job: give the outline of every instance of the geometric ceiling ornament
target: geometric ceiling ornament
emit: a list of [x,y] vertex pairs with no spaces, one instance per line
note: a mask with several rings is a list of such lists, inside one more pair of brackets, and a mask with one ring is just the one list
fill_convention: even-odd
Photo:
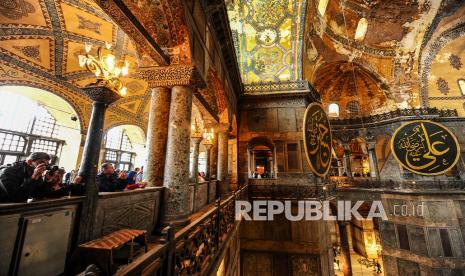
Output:
[[460,57],[454,54],[451,54],[449,57],[449,62],[452,67],[457,70],[460,70],[462,67],[462,63]]
[[118,107],[128,111],[132,113],[136,113],[140,104],[141,104],[141,100],[139,99],[134,99],[133,101],[125,102],[127,103],[122,103],[118,104]]
[[250,0],[248,1],[234,1],[228,7],[228,14],[237,56],[243,83],[248,84],[259,82],[275,82],[301,79],[301,56],[305,16],[306,0]]
[[40,66],[48,71],[52,70],[52,65],[53,56],[51,52],[53,49],[52,44],[53,42],[51,38],[36,38],[32,39],[6,39],[0,40],[0,51],[5,52],[8,54],[13,55],[24,61]]
[[114,41],[113,23],[106,20],[106,19],[99,17],[79,8],[63,3],[61,5],[65,26],[66,31],[79,35],[90,38],[111,43]]
[[27,25],[46,27],[48,19],[44,16],[46,8],[42,0],[14,0],[16,1],[8,0],[2,0],[0,3],[0,24],[9,24],[21,26],[29,26]]

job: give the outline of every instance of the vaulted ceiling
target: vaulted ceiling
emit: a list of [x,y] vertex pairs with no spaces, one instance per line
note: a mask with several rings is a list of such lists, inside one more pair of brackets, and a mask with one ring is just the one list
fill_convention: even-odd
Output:
[[[355,94],[366,102],[379,102],[382,106],[373,107],[371,113],[396,108],[417,107],[421,105],[447,106],[447,104],[438,105],[438,101],[443,101],[445,97],[461,98],[457,80],[463,73],[462,69],[456,69],[463,56],[462,42],[435,43],[445,50],[427,48],[429,40],[437,39],[436,35],[465,22],[465,6],[463,0],[309,0],[305,1],[293,0],[237,0],[229,4],[229,14],[238,59],[244,84],[263,81],[280,82],[290,80],[307,80],[314,84],[324,100],[334,99],[334,95],[343,98]],[[355,73],[338,75],[340,66],[346,62],[350,68],[356,68]],[[429,56],[426,52],[439,52],[439,58]],[[462,99],[456,106],[465,112]],[[359,84],[354,92],[350,82]],[[441,74],[444,81],[440,80],[440,90],[437,81]],[[450,55],[455,65],[451,68]]]
[[247,84],[259,82],[276,82],[301,79],[301,66],[302,38],[305,15],[306,0],[256,0],[252,1],[234,1],[229,7],[229,17],[239,65],[243,82]]
[[[10,1],[0,1],[0,83],[27,85],[44,89],[65,98],[74,107],[82,120],[84,130],[89,119],[91,106],[89,101],[83,94],[80,88],[95,82],[94,75],[78,65],[78,55],[85,53],[85,43],[94,45],[91,54],[96,55],[96,47],[111,43],[111,50],[117,59],[129,61],[131,75],[121,79],[127,88],[127,95],[111,106],[107,114],[106,125],[134,124],[146,128],[150,103],[150,90],[146,81],[136,76],[137,71],[158,65],[154,58],[141,48],[92,0],[14,0]],[[150,31],[157,34],[157,42],[168,52],[174,52],[172,59],[181,60],[184,53],[174,46],[185,40],[185,33],[179,31],[180,26],[176,25],[175,13],[180,11],[164,3],[147,3],[128,1],[132,8],[138,9],[141,22],[145,22],[148,12],[154,12],[163,4],[166,10],[173,10],[173,15],[163,12],[157,20],[161,24],[146,26]],[[215,95],[206,90],[199,93],[207,105],[211,103],[213,111],[219,111]]]

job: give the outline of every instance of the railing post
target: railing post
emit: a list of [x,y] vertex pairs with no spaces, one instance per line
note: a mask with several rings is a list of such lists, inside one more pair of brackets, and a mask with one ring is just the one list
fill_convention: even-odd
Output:
[[175,255],[176,245],[174,239],[174,228],[170,225],[169,225],[162,230],[162,234],[164,235],[166,243],[168,243],[168,249],[166,254],[166,258],[164,262],[163,269],[163,275],[170,276],[174,275],[175,259]]
[[217,229],[215,238],[215,242],[217,247],[217,252],[220,248],[220,244],[219,243],[220,239],[221,225],[221,209],[220,211],[221,203],[221,199],[219,198],[215,201],[217,210],[216,225]]
[[208,180],[207,189],[207,204],[210,204],[211,203],[210,196],[210,190],[211,180]]

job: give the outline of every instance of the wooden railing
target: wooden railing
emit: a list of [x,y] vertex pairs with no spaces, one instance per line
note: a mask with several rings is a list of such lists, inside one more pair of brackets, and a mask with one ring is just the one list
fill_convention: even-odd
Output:
[[164,236],[162,243],[157,245],[125,268],[117,272],[117,275],[161,275],[165,276],[182,275],[209,275],[222,249],[227,245],[227,241],[238,222],[235,219],[235,204],[236,200],[246,200],[249,187],[245,186],[232,193],[225,199],[216,201],[215,206],[177,232],[171,227],[166,227],[163,232]]

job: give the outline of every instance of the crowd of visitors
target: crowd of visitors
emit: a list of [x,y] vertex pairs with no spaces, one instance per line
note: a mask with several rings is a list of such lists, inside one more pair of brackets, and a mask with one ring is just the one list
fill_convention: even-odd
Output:
[[[30,154],[26,160],[0,166],[0,202],[29,202],[36,199],[49,198],[84,194],[85,188],[85,184],[82,177],[78,175],[79,170],[72,170],[66,173],[64,168],[54,165],[50,165],[51,156],[44,152],[37,152]],[[133,171],[115,170],[113,164],[107,163],[103,163],[96,179],[96,184],[99,188],[99,192],[110,192],[130,190],[139,188],[143,188],[147,185],[143,180],[143,167],[137,168]]]

